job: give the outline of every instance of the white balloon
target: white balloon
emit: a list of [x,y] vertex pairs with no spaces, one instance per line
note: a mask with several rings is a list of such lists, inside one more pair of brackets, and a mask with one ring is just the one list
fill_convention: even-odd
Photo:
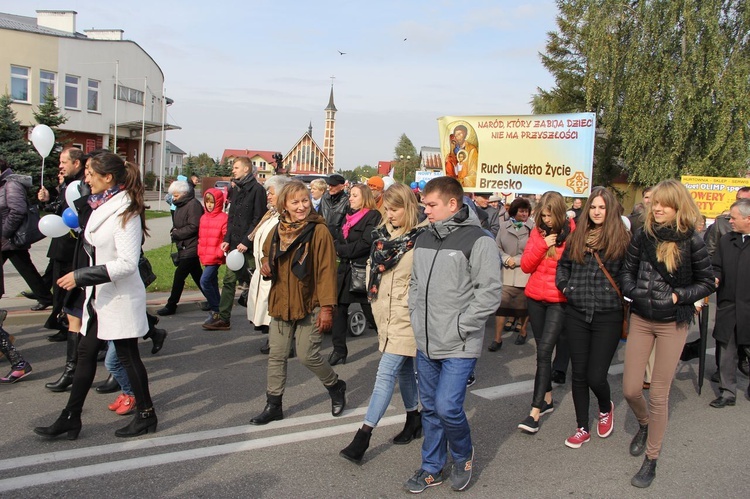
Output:
[[74,205],[74,201],[80,198],[81,196],[80,190],[81,182],[80,180],[75,180],[69,184],[66,188],[65,194],[65,198],[68,206],[74,213],[78,214],[76,206]]
[[382,178],[384,185],[384,191],[386,190],[395,183],[394,179],[390,176],[386,176]]
[[40,219],[38,226],[39,230],[46,236],[55,238],[56,237],[60,237],[66,235],[71,229],[66,225],[61,217],[57,215],[46,215]]
[[236,272],[242,268],[245,264],[245,256],[236,249],[227,254],[226,259],[226,264],[229,269]]
[[31,138],[33,144],[38,153],[45,159],[50,153],[55,142],[55,138],[54,133],[50,127],[46,125],[41,124],[34,127],[32,131]]

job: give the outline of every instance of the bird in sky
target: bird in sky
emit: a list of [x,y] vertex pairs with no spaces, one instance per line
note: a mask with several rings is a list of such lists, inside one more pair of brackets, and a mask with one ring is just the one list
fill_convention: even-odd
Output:
[[345,55],[346,53],[339,50],[338,51],[340,55]]
[[404,38],[403,41],[406,41],[407,39],[408,38]]

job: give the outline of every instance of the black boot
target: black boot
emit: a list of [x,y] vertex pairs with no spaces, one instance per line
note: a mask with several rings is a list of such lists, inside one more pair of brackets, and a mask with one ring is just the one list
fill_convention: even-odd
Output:
[[646,457],[640,469],[631,480],[631,485],[641,488],[646,488],[650,486],[655,476],[655,472],[657,460]]
[[113,393],[121,389],[119,384],[112,374],[110,374],[106,381],[96,388],[96,392],[103,394],[109,393]]
[[417,438],[421,437],[422,433],[422,428],[421,415],[418,410],[417,410],[407,412],[405,426],[401,432],[393,438],[393,443],[401,445],[406,444]]
[[45,387],[53,392],[63,392],[72,384],[77,362],[77,349],[81,334],[73,332],[68,332],[67,335],[66,362],[64,370],[62,374],[58,380],[54,382],[46,383]]
[[[147,312],[147,320],[149,328],[149,332],[153,330],[159,322],[159,317],[155,315],[151,314]],[[148,338],[150,334],[148,334],[143,338]]]
[[61,329],[56,333],[52,335],[46,337],[49,342],[59,342],[66,341],[68,332],[66,329]]
[[76,440],[82,427],[80,416],[80,412],[74,412],[64,409],[58,419],[50,427],[35,427],[34,432],[40,436],[55,437],[67,432],[67,438],[70,440]]
[[346,389],[346,384],[343,380],[339,379],[336,384],[335,384],[330,387],[326,387],[331,398],[332,406],[332,415],[336,417],[341,415],[345,409],[346,401],[345,393]]
[[270,348],[269,341],[267,338],[266,341],[264,345],[260,348],[260,353],[267,355],[270,353]]
[[639,429],[634,437],[631,442],[629,450],[631,455],[636,456],[640,456],[645,451],[647,442],[648,430],[648,425],[639,425]]
[[154,433],[156,430],[158,421],[154,409],[152,408],[143,411],[138,410],[134,418],[126,427],[116,430],[115,435],[118,437],[125,438],[136,437],[150,432]]
[[282,395],[273,395],[267,394],[267,404],[261,413],[250,420],[250,424],[257,425],[265,425],[273,421],[281,420],[283,419],[282,400]]
[[158,328],[151,328],[148,332],[144,337],[144,339],[151,339],[153,343],[151,353],[154,354],[158,353],[162,348],[165,340],[167,336],[166,330]]
[[359,429],[351,443],[344,449],[339,452],[341,456],[348,460],[358,464],[361,463],[363,457],[369,445],[371,433]]

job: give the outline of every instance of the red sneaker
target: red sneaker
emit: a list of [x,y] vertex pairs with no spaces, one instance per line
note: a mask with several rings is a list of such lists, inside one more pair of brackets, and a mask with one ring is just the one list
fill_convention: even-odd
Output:
[[605,413],[599,413],[599,419],[597,427],[597,433],[599,437],[604,438],[608,437],[612,433],[613,429],[614,417],[614,405],[611,401],[611,407],[609,412]]
[[130,395],[125,395],[120,405],[116,410],[116,414],[121,415],[126,415],[132,413],[135,409],[136,405],[136,401],[134,396]]
[[125,393],[121,393],[115,400],[114,402],[108,405],[108,409],[111,411],[116,411],[120,406],[127,395]]
[[566,438],[565,445],[574,449],[580,448],[582,445],[590,440],[590,433],[583,428],[578,428],[575,434],[567,439]]

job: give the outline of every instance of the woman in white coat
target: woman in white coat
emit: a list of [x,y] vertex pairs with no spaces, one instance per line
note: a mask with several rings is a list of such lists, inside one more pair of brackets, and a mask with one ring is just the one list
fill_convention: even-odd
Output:
[[[263,185],[266,190],[268,202],[267,206],[268,210],[247,239],[253,241],[253,253],[256,265],[255,269],[260,269],[262,265],[261,259],[266,256],[263,251],[263,246],[266,239],[273,231],[279,221],[279,217],[276,207],[276,199],[282,188],[290,181],[291,177],[277,175],[267,179]],[[272,282],[268,279],[263,279],[260,272],[254,272],[251,278],[248,290],[247,313],[248,320],[259,330],[264,334],[268,334],[271,318],[268,312],[268,299]],[[261,353],[269,354],[268,340],[261,349]]]
[[138,264],[143,238],[146,231],[143,189],[137,165],[125,162],[115,154],[105,153],[92,158],[87,167],[87,177],[92,190],[88,202],[93,210],[85,229],[83,246],[89,258],[90,266],[77,269],[59,279],[58,285],[67,290],[77,287],[85,287],[86,294],[82,323],[78,363],[69,400],[61,415],[52,426],[34,428],[36,434],[53,437],[66,433],[69,440],[76,439],[82,427],[80,416],[86,396],[92,385],[96,370],[97,353],[103,340],[113,340],[118,358],[126,370],[137,401],[137,413],[129,425],[114,432],[117,437],[133,437],[156,430],[157,420],[152,404],[146,370],[139,356],[138,341],[148,331],[145,290],[138,269]]

